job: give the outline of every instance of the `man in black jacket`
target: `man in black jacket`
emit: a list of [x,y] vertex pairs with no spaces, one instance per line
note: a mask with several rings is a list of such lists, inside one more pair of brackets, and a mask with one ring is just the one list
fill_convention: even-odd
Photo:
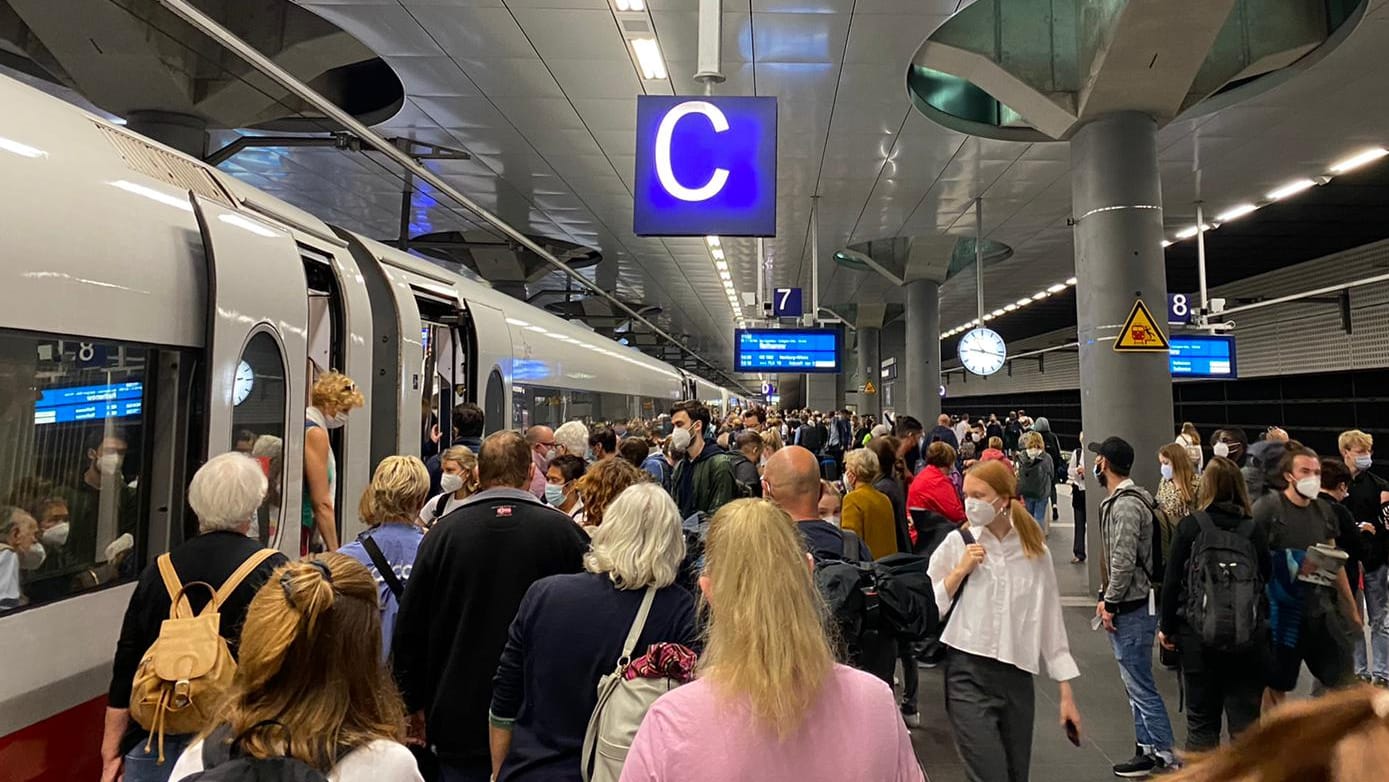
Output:
[[587,542],[570,517],[541,503],[528,489],[534,464],[524,438],[514,431],[491,434],[483,443],[479,457],[480,491],[438,522],[420,546],[400,605],[393,644],[394,672],[410,716],[410,739],[425,739],[433,746],[449,779],[486,782],[491,774],[487,713],[492,696],[492,682],[510,625],[525,592],[533,582],[549,575],[580,572]]

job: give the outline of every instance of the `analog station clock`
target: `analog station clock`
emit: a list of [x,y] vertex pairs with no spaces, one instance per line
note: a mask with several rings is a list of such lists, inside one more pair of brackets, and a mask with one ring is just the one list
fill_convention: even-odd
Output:
[[1003,367],[1007,355],[1005,342],[998,333],[990,329],[981,327],[970,330],[963,336],[958,344],[957,353],[964,367],[972,373],[983,376],[993,375]]
[[233,405],[240,405],[247,399],[251,392],[255,381],[255,375],[252,367],[243,359],[238,365],[234,379],[233,392]]

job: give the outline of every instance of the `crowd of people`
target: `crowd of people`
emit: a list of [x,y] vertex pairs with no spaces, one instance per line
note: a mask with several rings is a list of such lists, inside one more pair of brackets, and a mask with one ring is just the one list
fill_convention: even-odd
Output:
[[[1363,681],[1389,687],[1389,586],[1385,570],[1389,484],[1371,472],[1373,441],[1359,430],[1342,434],[1339,458],[1322,459],[1277,429],[1252,447],[1240,429],[1219,429],[1206,449],[1190,424],[1155,454],[1163,479],[1151,492],[1131,481],[1135,450],[1118,436],[1081,443],[1065,455],[1047,420],[1019,411],[977,419],[942,415],[929,430],[917,419],[748,408],[719,416],[698,401],[679,402],[653,420],[579,421],[487,435],[481,408],[463,403],[451,412],[449,437],[431,431],[420,454],[384,458],[357,506],[367,531],[340,546],[333,498],[336,469],[326,436],[362,399],[350,380],[338,374],[316,384],[305,437],[304,552],[297,562],[261,547],[252,530],[271,487],[261,463],[236,450],[207,460],[187,491],[201,532],[146,567],[130,600],[114,660],[103,745],[104,780],[179,780],[224,764],[294,762],[339,782],[743,779],[924,780],[931,761],[913,751],[920,668],[940,668],[953,741],[970,782],[1023,782],[1029,778],[1036,711],[1034,678],[1044,671],[1057,685],[1057,728],[1079,746],[1084,730],[1072,686],[1081,673],[1070,651],[1049,540],[1060,484],[1070,486],[1076,526],[1072,563],[1087,560],[1085,485],[1098,481],[1102,568],[1093,627],[1107,631],[1133,716],[1136,752],[1113,769],[1122,778],[1178,770],[1182,764],[1152,664],[1154,647],[1176,659],[1187,691],[1188,753],[1218,748],[1223,718],[1236,749],[1182,771],[1189,779],[1209,779],[1214,764],[1264,764],[1256,748],[1299,719],[1271,711],[1295,686],[1303,662],[1327,691]],[[829,562],[876,579],[914,569],[926,585],[912,617],[849,625],[826,587]],[[193,637],[223,644],[236,672],[173,672],[165,660]],[[11,513],[0,549],[0,574],[43,534],[32,518]],[[1389,719],[1389,703],[1367,691],[1325,700],[1348,720]],[[196,726],[180,708],[189,700],[219,704]],[[1356,645],[1363,607],[1374,640]],[[909,579],[879,582],[886,596]]]

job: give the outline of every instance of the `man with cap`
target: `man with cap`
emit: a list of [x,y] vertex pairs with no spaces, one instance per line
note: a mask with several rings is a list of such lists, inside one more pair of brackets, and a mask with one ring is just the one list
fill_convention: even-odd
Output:
[[1095,454],[1093,473],[1108,495],[1101,503],[1102,584],[1096,609],[1097,621],[1108,631],[1135,719],[1136,756],[1113,766],[1114,775],[1134,779],[1177,764],[1173,749],[1174,739],[1170,720],[1153,678],[1151,661],[1153,644],[1159,619],[1151,579],[1154,567],[1153,536],[1153,498],[1129,478],[1134,459],[1133,447],[1120,437],[1110,437],[1099,443],[1089,443],[1088,450]]

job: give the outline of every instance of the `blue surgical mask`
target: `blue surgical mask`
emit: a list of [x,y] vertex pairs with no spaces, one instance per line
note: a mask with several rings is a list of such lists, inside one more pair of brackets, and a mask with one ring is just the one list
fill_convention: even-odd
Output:
[[551,505],[557,507],[563,503],[565,498],[565,491],[563,485],[547,484],[545,488],[545,497],[547,502]]
[[1164,480],[1172,481],[1174,474],[1174,467],[1169,463],[1159,465],[1160,466],[1161,475]]
[[1368,470],[1372,467],[1373,461],[1372,455],[1367,454],[1365,455],[1357,455],[1354,460],[1357,470],[1362,471]]

